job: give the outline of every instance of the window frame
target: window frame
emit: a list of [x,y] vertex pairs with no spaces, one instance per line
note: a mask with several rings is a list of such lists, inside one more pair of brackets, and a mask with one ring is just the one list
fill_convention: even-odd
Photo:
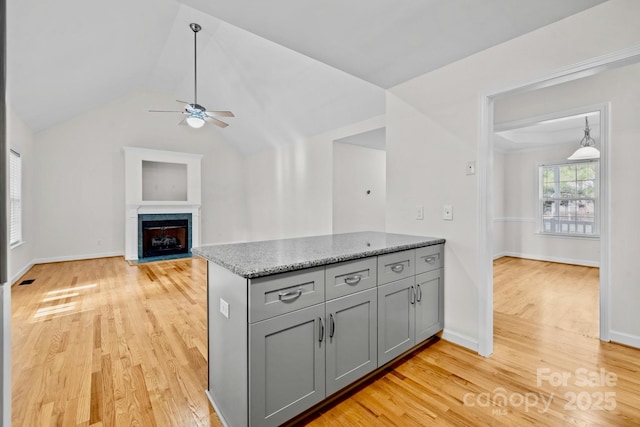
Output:
[[[590,159],[586,160],[567,160],[538,163],[536,170],[537,178],[536,182],[538,187],[536,205],[536,233],[543,236],[586,239],[599,239],[601,230],[600,228],[601,214],[601,184],[600,163],[599,159]],[[544,231],[544,205],[548,198],[544,196],[544,168],[557,167],[572,165],[588,164],[592,163],[595,164],[595,173],[594,184],[595,195],[592,197],[569,197],[565,198],[559,197],[554,199],[558,201],[565,200],[593,200],[594,204],[594,209],[593,214],[594,220],[593,224],[594,232],[589,234],[583,233],[560,232]]]
[[21,153],[14,149],[9,149],[9,208],[9,246],[13,249],[23,243],[23,207],[22,174],[22,158]]

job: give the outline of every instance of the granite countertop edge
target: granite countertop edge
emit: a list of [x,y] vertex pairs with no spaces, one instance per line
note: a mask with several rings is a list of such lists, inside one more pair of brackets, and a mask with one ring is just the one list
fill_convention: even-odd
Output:
[[431,246],[445,243],[445,239],[439,238],[429,238],[430,240],[391,246],[383,248],[379,248],[313,259],[287,264],[275,265],[271,267],[266,267],[255,269],[244,268],[242,265],[228,262],[212,255],[206,251],[206,247],[192,249],[193,253],[227,269],[235,274],[247,279],[251,279],[275,274],[293,271],[357,259],[396,252],[423,247]]

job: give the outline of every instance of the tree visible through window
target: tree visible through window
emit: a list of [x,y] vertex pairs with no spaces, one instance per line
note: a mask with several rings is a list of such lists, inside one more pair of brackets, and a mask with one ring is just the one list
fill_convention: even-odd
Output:
[[599,235],[598,219],[599,197],[599,174],[597,161],[585,161],[568,163],[544,165],[539,167],[540,188],[539,193],[540,204],[539,219],[540,217],[539,228],[540,233],[594,236]]
[[20,154],[10,149],[9,164],[9,177],[10,221],[10,245],[14,245],[20,243],[22,239],[22,184],[21,180],[22,176],[22,166]]

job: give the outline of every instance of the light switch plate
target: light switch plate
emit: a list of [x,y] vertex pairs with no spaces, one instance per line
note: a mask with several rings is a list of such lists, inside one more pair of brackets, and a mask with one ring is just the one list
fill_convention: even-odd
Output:
[[453,210],[452,205],[444,205],[443,208],[443,219],[446,220],[453,220]]
[[424,220],[424,207],[420,205],[416,206],[416,220]]

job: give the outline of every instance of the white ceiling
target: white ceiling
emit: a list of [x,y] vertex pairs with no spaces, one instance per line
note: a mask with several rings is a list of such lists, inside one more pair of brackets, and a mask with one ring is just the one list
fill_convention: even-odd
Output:
[[[237,117],[229,120],[230,127],[218,131],[246,152],[305,137],[385,113],[383,89],[590,7],[604,0],[392,0],[313,1],[309,0],[233,1],[207,0],[111,0],[107,2],[89,2],[85,0],[65,0],[61,2],[8,1],[8,99],[11,106],[33,130],[37,132],[138,90],[163,90],[189,102],[193,96],[193,34],[187,24],[200,22],[198,77],[199,102],[212,110],[231,109]],[[150,109],[174,109],[178,105],[149,105]]]
[[345,143],[385,151],[386,149],[386,128],[379,128],[338,139],[333,142]]
[[544,149],[554,147],[573,145],[578,148],[581,140],[584,136],[585,122],[585,115],[589,119],[590,137],[593,138],[597,146],[600,142],[600,113],[596,111],[587,113],[552,119],[518,126],[502,125],[496,125],[494,145],[497,150],[507,152],[526,150]]

